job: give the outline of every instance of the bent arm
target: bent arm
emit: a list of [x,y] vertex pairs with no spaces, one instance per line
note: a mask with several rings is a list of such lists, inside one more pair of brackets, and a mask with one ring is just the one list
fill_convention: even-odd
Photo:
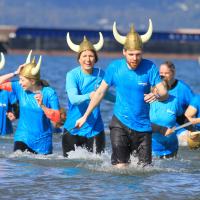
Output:
[[50,108],[45,107],[47,106],[41,105],[41,107],[45,114],[47,118],[49,118],[52,122],[56,123],[60,122],[60,111],[58,110],[54,110]]
[[101,83],[101,84],[97,90],[96,91],[93,97],[92,97],[88,107],[82,118],[78,119],[75,126],[80,129],[85,122],[96,106],[98,106],[98,105],[101,101],[105,95],[106,92],[108,88],[109,87],[107,83],[103,80]]
[[98,106],[101,101],[105,95],[106,92],[108,88],[108,84],[103,80],[101,84],[97,90],[96,91],[90,102],[90,103],[84,115],[87,118],[91,113],[96,106]]
[[78,105],[88,100],[90,100],[90,93],[82,95],[79,95],[77,89],[75,88],[70,88],[72,89],[68,89],[67,92],[70,103],[74,105]]
[[13,73],[8,73],[10,74],[7,74],[0,76],[0,84],[2,84],[11,78],[12,78],[17,74]]
[[160,101],[163,101],[167,99],[168,98],[168,94],[167,90],[164,85],[163,82],[161,82],[156,85],[156,86],[158,94],[158,98],[156,98]]
[[200,123],[200,118],[196,118],[195,115],[196,117],[197,109],[196,108],[192,106],[188,106],[187,110],[185,111],[185,115],[188,120],[193,124],[197,124]]

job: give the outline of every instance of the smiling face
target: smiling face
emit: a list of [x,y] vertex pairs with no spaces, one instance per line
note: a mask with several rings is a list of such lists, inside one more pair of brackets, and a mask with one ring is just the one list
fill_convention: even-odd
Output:
[[82,52],[81,52],[78,60],[81,66],[83,71],[86,73],[92,73],[93,68],[95,63],[96,63],[96,57],[94,52],[90,50],[86,50]]
[[125,57],[128,64],[132,69],[136,69],[139,64],[140,64],[142,57],[142,51],[140,50],[129,50],[123,49],[123,54]]

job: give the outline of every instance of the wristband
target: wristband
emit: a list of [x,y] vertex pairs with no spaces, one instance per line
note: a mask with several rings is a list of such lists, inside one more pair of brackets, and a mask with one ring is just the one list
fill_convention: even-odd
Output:
[[18,75],[16,71],[14,73],[13,71],[13,76],[17,76]]

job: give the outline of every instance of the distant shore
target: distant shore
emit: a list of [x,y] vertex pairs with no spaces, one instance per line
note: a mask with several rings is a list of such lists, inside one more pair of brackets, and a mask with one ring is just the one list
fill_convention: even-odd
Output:
[[[169,59],[167,60],[174,59],[184,59],[199,60],[200,58],[200,54],[179,54],[171,53],[167,54],[161,53],[145,53],[144,51],[144,57],[151,58],[156,58]],[[65,50],[67,51],[64,51],[48,50],[34,50],[35,55],[36,54],[49,55],[56,55],[71,56],[76,55],[74,52]],[[122,57],[122,53],[120,52],[109,52],[101,51],[103,52],[98,52],[99,57],[103,56],[104,57],[114,57],[112,58]],[[11,49],[13,50],[8,50],[8,54],[26,54],[30,51],[28,50],[21,50],[15,49],[17,50]]]

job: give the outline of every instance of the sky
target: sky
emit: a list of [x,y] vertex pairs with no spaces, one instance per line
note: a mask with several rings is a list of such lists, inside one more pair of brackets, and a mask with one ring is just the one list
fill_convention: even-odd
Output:
[[148,19],[151,18],[154,25],[154,30],[165,31],[174,30],[182,28],[191,28],[196,29],[200,28],[200,0],[0,0],[0,25],[9,25],[31,27],[65,28],[88,29],[111,29],[113,22],[116,21],[120,28],[128,30],[132,22],[140,30],[145,30],[148,25]]

